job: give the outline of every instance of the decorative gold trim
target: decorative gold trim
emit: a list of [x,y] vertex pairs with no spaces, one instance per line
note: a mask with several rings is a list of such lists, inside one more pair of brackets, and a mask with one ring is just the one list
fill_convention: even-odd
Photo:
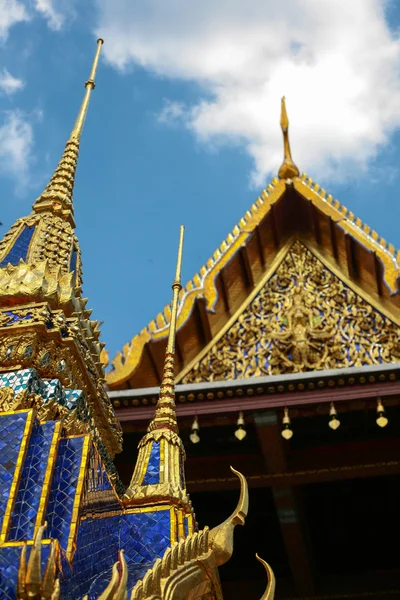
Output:
[[165,443],[165,439],[163,438],[162,438],[159,443],[160,443],[160,473],[159,471],[160,477],[160,484],[163,484],[168,477],[168,473],[166,471],[165,466],[165,456],[167,451],[168,453],[169,445]]
[[[68,539],[66,554],[68,560],[72,562],[75,550],[74,546],[78,527],[79,511],[81,502],[83,495],[83,490],[89,454],[90,440],[90,436],[86,435],[83,442],[81,462],[74,502],[71,519],[70,532]],[[79,438],[83,436],[75,436]]]
[[290,249],[295,242],[295,236],[292,236],[285,244],[278,253],[257,285],[236,311],[233,315],[215,336],[203,349],[176,377],[176,384],[179,384],[185,376],[189,373],[196,363],[201,360],[234,324],[243,312],[247,308],[273,275],[285,258]]
[[192,512],[187,515],[188,527],[188,535],[191,536],[194,532],[194,526],[193,521],[194,521]]
[[89,519],[101,519],[106,517],[110,517],[119,515],[134,514],[138,513],[139,514],[150,512],[157,512],[162,511],[171,510],[170,505],[164,505],[158,506],[154,505],[150,506],[121,509],[120,510],[112,511],[105,513],[97,513],[85,515],[81,517],[81,521]]
[[170,507],[170,545],[174,544],[177,540],[176,533],[176,514],[175,509],[174,507]]
[[[20,410],[15,410],[0,412],[0,417],[14,415],[22,413],[27,413],[33,410],[31,409],[18,409]],[[5,389],[3,388],[2,388],[0,389]]]
[[161,511],[170,510],[171,507],[166,505],[162,506],[158,506],[154,505],[156,506],[150,506],[134,508],[128,508],[123,510],[123,514],[143,513],[150,512],[157,512]]
[[56,460],[58,444],[60,436],[61,424],[60,421],[55,423],[55,425],[49,452],[48,459],[42,490],[34,531],[34,536],[36,536],[40,528],[44,522],[46,508],[51,487],[52,478]]
[[2,544],[6,541],[11,523],[11,519],[14,503],[18,489],[23,465],[26,454],[34,420],[34,412],[32,409],[28,411],[11,411],[8,413],[2,413],[3,415],[8,414],[13,414],[23,412],[28,412],[21,443],[14,472],[13,480],[11,485],[5,512],[3,519],[2,527],[0,535],[0,544]]
[[400,274],[399,253],[395,258],[395,250],[393,246],[389,244],[367,225],[358,218],[350,211],[329,195],[326,198],[326,192],[317,184],[313,183],[312,179],[303,174],[303,177],[294,179],[294,187],[300,195],[310,201],[323,213],[339,224],[342,228],[368,250],[376,254],[382,261],[384,268],[384,281],[391,293],[395,295],[399,291],[397,280]]
[[138,483],[140,485],[142,485],[143,480],[147,471],[150,456],[153,445],[154,442],[147,445],[143,454],[142,452],[141,462],[142,468],[141,466],[141,471]]
[[178,527],[179,539],[181,540],[185,538],[184,519],[183,511],[179,509],[178,510],[178,515],[177,513],[178,519]]
[[[33,539],[31,540],[16,541],[10,542],[5,542],[1,544],[1,548],[8,547],[18,547],[22,546],[27,545],[29,546],[34,544],[34,540]],[[53,539],[54,538],[50,538],[46,539],[42,539],[41,544],[44,545],[48,545],[55,541],[58,543],[58,541]]]

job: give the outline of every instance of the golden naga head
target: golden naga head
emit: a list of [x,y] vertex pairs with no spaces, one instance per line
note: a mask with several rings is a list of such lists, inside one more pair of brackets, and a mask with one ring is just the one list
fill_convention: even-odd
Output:
[[226,563],[232,555],[233,551],[233,536],[235,525],[244,525],[248,510],[249,499],[247,482],[245,478],[241,473],[237,471],[231,466],[231,470],[239,479],[241,487],[239,501],[235,510],[229,518],[220,525],[210,531],[210,546],[213,551],[217,566],[219,566]]
[[[216,567],[228,561],[233,552],[233,533],[236,525],[244,525],[248,510],[248,489],[246,480],[243,475],[231,467],[232,472],[239,478],[241,487],[239,501],[235,510],[229,518],[210,532],[207,527],[202,531],[196,532],[167,549],[163,557],[157,560],[147,572],[144,578],[137,582],[131,593],[130,600],[184,600],[190,598],[222,598],[222,594]],[[97,600],[127,600],[127,565],[121,550],[118,561],[114,565],[109,585]],[[256,555],[257,559],[264,565],[268,575],[268,584],[261,600],[274,600],[275,578],[272,570],[268,564]]]

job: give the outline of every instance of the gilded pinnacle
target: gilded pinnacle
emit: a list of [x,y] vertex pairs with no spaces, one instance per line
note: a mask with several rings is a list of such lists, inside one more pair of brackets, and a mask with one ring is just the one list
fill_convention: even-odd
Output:
[[162,429],[166,428],[178,433],[178,429],[175,406],[174,359],[176,331],[176,324],[179,292],[182,288],[181,283],[181,271],[183,247],[184,229],[181,225],[175,279],[172,286],[173,294],[171,316],[167,346],[166,350],[163,374],[160,390],[159,398],[157,404],[154,418],[150,424],[148,430],[149,432],[158,429]]
[[100,37],[97,41],[97,48],[95,56],[89,78],[85,84],[86,91],[78,116],[71,134],[70,138],[75,138],[79,140],[82,133],[83,128],[89,103],[90,95],[91,91],[95,88],[95,78],[102,44],[104,43]]
[[293,161],[291,156],[291,152],[288,131],[289,126],[289,122],[287,114],[285,101],[285,97],[282,97],[281,104],[281,118],[280,123],[283,135],[284,149],[284,160],[279,170],[278,175],[279,179],[285,180],[295,178],[293,177],[298,177],[300,173],[299,170]]
[[41,195],[35,202],[32,209],[36,212],[50,211],[62,216],[73,225],[73,192],[79,152],[80,139],[82,132],[90,99],[90,95],[95,86],[95,77],[103,40],[99,39],[97,43],[97,48],[89,78],[85,84],[86,91],[75,123],[70,136],[66,144],[64,152],[58,165],[49,183]]

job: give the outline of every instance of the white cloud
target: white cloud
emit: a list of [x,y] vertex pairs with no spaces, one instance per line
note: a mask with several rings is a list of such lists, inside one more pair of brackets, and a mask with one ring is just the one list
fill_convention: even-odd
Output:
[[164,105],[160,112],[158,116],[158,121],[162,123],[170,123],[178,121],[185,118],[187,113],[187,109],[184,103],[180,102],[172,101],[168,99],[164,99]]
[[60,30],[64,24],[67,18],[73,18],[75,14],[74,0],[26,0],[22,2],[18,0],[0,0],[0,40],[5,40],[8,36],[10,28],[15,24],[22,21],[27,21],[31,19],[34,13],[32,8],[46,19],[48,26],[54,30]]
[[5,67],[1,73],[0,71],[0,91],[8,95],[11,95],[20,90],[24,87],[24,82],[10,74]]
[[53,0],[35,0],[35,9],[45,17],[50,28],[56,30],[60,30],[63,25],[65,17],[60,10],[56,9],[55,4]]
[[33,135],[33,131],[32,126],[23,114],[17,110],[6,112],[4,122],[0,127],[0,172],[9,176],[17,177],[17,192],[20,192],[26,184],[28,179],[28,173],[32,155]]
[[246,147],[254,162],[254,182],[259,186],[269,173],[276,171],[282,159],[282,146],[279,126],[280,96],[286,95],[290,120],[293,155],[300,168],[321,176],[346,175],[363,171],[400,122],[400,41],[385,22],[385,0],[337,0],[329,2],[318,0],[287,0],[279,3],[274,0],[168,0],[150,0],[135,2],[128,0],[98,0],[98,33],[107,40],[103,50],[109,62],[121,70],[136,63],[160,75],[201,83],[205,98],[194,106],[184,107],[176,98],[166,104],[160,116],[161,120],[180,118],[204,142],[236,143]]
[[16,23],[28,20],[28,16],[23,4],[17,0],[0,0],[0,40],[3,39],[3,40],[7,38],[9,29]]

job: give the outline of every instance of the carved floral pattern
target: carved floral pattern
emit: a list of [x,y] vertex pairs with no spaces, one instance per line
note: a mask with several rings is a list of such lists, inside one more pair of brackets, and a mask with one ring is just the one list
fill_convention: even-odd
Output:
[[378,312],[362,298],[350,289],[299,242],[296,242],[276,272],[234,324],[184,378],[182,383],[191,383],[254,377],[277,374],[395,362],[400,359],[400,328]]

